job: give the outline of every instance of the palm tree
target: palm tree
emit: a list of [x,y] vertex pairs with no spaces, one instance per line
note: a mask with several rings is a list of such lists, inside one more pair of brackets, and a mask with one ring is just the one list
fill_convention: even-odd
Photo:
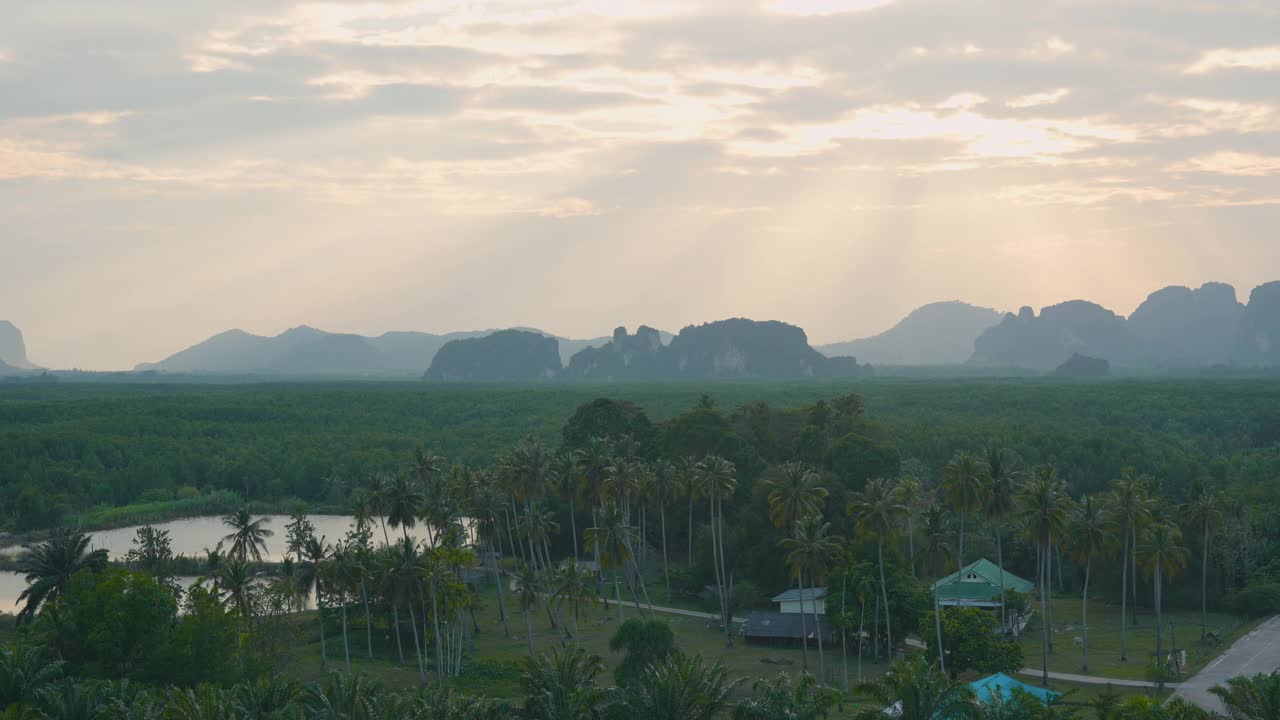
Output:
[[793,530],[802,519],[821,514],[822,504],[829,494],[825,488],[819,485],[822,477],[802,462],[790,462],[778,467],[776,471],[764,484],[769,493],[767,498],[770,510],[770,517],[775,527]]
[[1029,531],[1036,539],[1038,549],[1040,590],[1042,613],[1042,683],[1047,687],[1048,681],[1047,656],[1053,651],[1050,637],[1048,568],[1051,561],[1050,549],[1055,538],[1061,537],[1071,513],[1071,501],[1065,490],[1065,484],[1059,479],[1053,466],[1044,465],[1035,468],[1032,476],[1024,485],[1018,495],[1018,503],[1021,507]]
[[57,681],[62,676],[64,664],[61,660],[50,660],[39,647],[31,645],[16,644],[14,645],[0,645],[0,707],[5,707],[30,703],[36,700],[41,690]]
[[1201,630],[1201,642],[1205,639],[1207,632],[1207,572],[1211,532],[1220,524],[1222,517],[1217,494],[1205,488],[1201,482],[1197,481],[1192,485],[1191,500],[1183,506],[1183,513],[1189,522],[1200,528],[1202,543],[1201,598],[1202,609]]
[[500,618],[503,625],[504,636],[510,637],[503,587],[502,578],[498,568],[496,547],[501,544],[498,517],[506,503],[491,484],[485,481],[474,493],[470,502],[476,537],[484,543],[497,592]]
[[302,551],[303,560],[300,564],[298,575],[304,594],[313,592],[316,600],[320,627],[321,671],[327,671],[327,647],[324,631],[324,593],[329,580],[327,566],[330,550],[323,536],[318,538],[311,534],[307,539]]
[[891,658],[893,649],[890,612],[885,574],[883,550],[885,539],[892,537],[897,528],[898,520],[907,509],[901,504],[893,482],[883,478],[868,480],[863,490],[852,494],[847,511],[854,521],[859,534],[866,538],[874,538],[877,543],[877,556],[889,654]]
[[960,519],[958,553],[959,570],[964,568],[964,544],[967,513],[983,508],[987,490],[987,485],[983,470],[977,460],[970,453],[961,451],[944,467],[942,480],[939,487],[951,508],[958,513]]
[[529,720],[602,720],[606,715],[609,704],[609,693],[597,684],[597,677],[605,670],[601,658],[577,648],[567,649],[555,647],[550,652],[532,659],[519,681],[526,699],[523,717]]
[[535,653],[531,617],[531,610],[538,602],[541,596],[540,587],[541,581],[536,572],[527,562],[519,570],[514,579],[515,583],[514,594],[524,616],[526,627],[527,640],[530,657],[534,657]]
[[341,615],[345,664],[347,674],[351,672],[348,636],[347,609],[349,596],[354,589],[361,587],[367,574],[367,570],[361,563],[354,548],[342,543],[336,543],[333,548],[328,561],[322,572],[341,603]]
[[[804,578],[807,573],[811,580],[811,599],[809,605],[814,620],[818,645],[821,683],[825,686],[827,681],[826,677],[822,633],[819,617],[816,611],[817,588],[834,559],[838,557],[841,551],[839,539],[829,535],[830,523],[824,523],[819,516],[809,516],[797,522],[794,538],[783,538],[779,546],[789,551],[787,561],[799,582],[802,620],[805,611]],[[804,641],[806,667],[807,671],[807,636]]]
[[732,720],[776,720],[783,717],[789,720],[824,720],[841,698],[832,691],[819,688],[815,679],[805,672],[793,681],[788,673],[782,671],[773,681],[757,680],[752,687],[752,695],[737,705],[732,714]]
[[698,468],[699,461],[694,456],[685,456],[678,461],[676,468],[677,485],[687,497],[688,506],[687,525],[687,539],[688,543],[687,556],[687,567],[693,567],[693,520],[694,504],[699,495],[700,472]]
[[726,668],[719,662],[709,667],[705,665],[701,655],[675,654],[645,670],[638,683],[628,687],[620,700],[621,717],[651,720],[711,720],[719,715],[728,707],[729,697],[740,681],[728,681]]
[[982,467],[984,473],[987,490],[984,511],[994,527],[996,536],[997,556],[1000,578],[1001,632],[1007,632],[1008,628],[1005,609],[1005,588],[1003,562],[1002,525],[1015,511],[1015,480],[1018,474],[1012,469],[1003,449],[991,447],[987,449]]
[[230,554],[246,561],[251,558],[256,562],[262,562],[266,549],[266,540],[275,534],[264,526],[269,520],[265,517],[254,520],[247,506],[243,506],[234,512],[223,517],[223,524],[232,529],[231,533],[224,537],[222,541],[230,543]]
[[912,577],[915,578],[917,573],[914,528],[914,517],[921,504],[923,493],[923,485],[920,479],[913,474],[905,473],[898,478],[896,485],[901,498],[901,503],[907,508],[903,518],[906,524],[906,532],[908,543],[908,556]]
[[18,598],[18,602],[26,602],[18,615],[19,622],[29,622],[45,604],[55,602],[67,588],[73,575],[78,571],[86,569],[95,573],[105,569],[109,555],[106,549],[89,550],[91,538],[77,529],[63,528],[53,532],[47,540],[34,544],[26,544],[18,564],[18,572],[25,575],[27,586]]
[[1269,674],[1258,674],[1251,677],[1240,676],[1229,679],[1224,686],[1215,686],[1209,690],[1222,701],[1227,711],[1227,720],[1280,720],[1280,673],[1274,672]]
[[[635,533],[635,528],[626,524],[622,511],[616,502],[608,501],[603,507],[599,515],[599,525],[586,530],[586,540],[594,549],[600,560],[600,567],[615,570],[615,584],[618,570],[628,573],[628,564],[635,565],[635,561],[632,543]],[[633,583],[628,582],[628,588],[637,607],[644,613]],[[622,608],[619,596],[618,601],[619,621],[622,617]],[[636,576],[640,575],[638,566],[635,567]]]
[[514,448],[511,458],[511,470],[514,479],[515,499],[523,501],[525,506],[527,539],[531,557],[536,561],[539,556],[534,535],[533,510],[534,501],[544,496],[548,479],[551,460],[543,445],[530,436]]
[[929,575],[934,578],[941,577],[941,567],[951,556],[953,549],[949,542],[952,532],[950,519],[941,506],[933,504],[926,509],[922,516],[922,531],[925,542],[925,551],[928,557],[929,569]]
[[[877,681],[862,684],[859,689],[885,706],[896,708],[891,717],[903,720],[947,720],[973,717],[976,710],[976,699],[972,690],[967,684],[954,682],[945,672],[934,666],[921,654],[911,660],[897,662]],[[886,710],[867,708],[856,716],[868,720],[884,720]]]
[[408,531],[415,526],[419,515],[426,502],[425,493],[420,484],[412,477],[404,473],[398,473],[385,485],[383,503],[387,523],[393,528],[400,527],[405,538],[409,538]]
[[1070,525],[1069,546],[1075,560],[1085,565],[1085,573],[1082,597],[1082,671],[1088,673],[1088,594],[1093,559],[1102,555],[1108,546],[1108,521],[1101,503],[1093,496],[1085,495],[1078,504]]
[[670,603],[671,599],[669,565],[667,547],[667,532],[665,518],[665,510],[673,490],[677,485],[676,469],[672,464],[664,462],[656,468],[653,476],[654,482],[653,489],[660,516],[660,528],[663,563],[664,584],[666,597],[666,602]]
[[386,552],[385,563],[387,589],[386,594],[396,614],[395,623],[399,634],[398,606],[403,603],[408,609],[421,683],[426,685],[426,674],[421,643],[418,636],[416,617],[413,610],[414,600],[421,586],[422,576],[422,566],[417,543],[407,535],[389,547]]
[[557,602],[568,604],[571,612],[575,645],[581,646],[581,638],[578,627],[579,614],[582,603],[591,604],[594,599],[594,584],[591,572],[577,561],[564,560],[555,571],[553,579],[553,592]]
[[552,476],[559,496],[569,502],[569,515],[571,523],[573,555],[575,561],[579,560],[579,538],[576,527],[576,513],[575,502],[581,486],[582,478],[582,450],[569,449],[562,452],[554,459],[551,469]]
[[256,577],[247,561],[238,557],[232,557],[219,565],[217,576],[217,589],[226,595],[224,602],[235,609],[239,619],[239,630],[237,636],[237,648],[242,649],[246,621],[252,619],[252,594]]
[[1127,607],[1131,561],[1136,555],[1136,528],[1145,522],[1150,514],[1150,504],[1144,495],[1143,481],[1132,467],[1121,470],[1121,477],[1113,482],[1109,503],[1112,513],[1113,523],[1122,539],[1122,597],[1120,661],[1127,661]]
[[1144,534],[1143,542],[1138,548],[1138,555],[1141,563],[1153,576],[1157,631],[1156,664],[1163,664],[1162,639],[1162,587],[1164,579],[1174,577],[1185,568],[1188,560],[1188,550],[1180,545],[1182,535],[1177,526],[1171,523],[1162,522],[1151,525]]
[[710,499],[713,548],[713,565],[715,566],[718,591],[721,606],[722,624],[726,640],[726,647],[732,647],[730,600],[729,596],[732,591],[728,579],[725,557],[724,543],[723,500],[733,497],[737,487],[736,468],[732,462],[715,455],[708,455],[697,467],[697,476],[700,493]]

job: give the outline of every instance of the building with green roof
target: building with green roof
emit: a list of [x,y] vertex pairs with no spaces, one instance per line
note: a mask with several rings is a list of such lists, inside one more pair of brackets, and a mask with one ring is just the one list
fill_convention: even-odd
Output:
[[982,558],[954,573],[938,580],[932,587],[940,606],[1000,608],[1001,581],[1006,592],[1013,591],[1021,593],[1029,593],[1035,588],[1032,582],[1006,571],[1002,572],[996,564]]

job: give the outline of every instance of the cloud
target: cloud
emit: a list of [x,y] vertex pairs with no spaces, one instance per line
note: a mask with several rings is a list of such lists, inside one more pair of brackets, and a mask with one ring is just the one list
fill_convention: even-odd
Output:
[[591,201],[578,197],[566,197],[557,199],[534,209],[534,214],[559,219],[591,216],[598,215],[599,211]]
[[1195,157],[1169,167],[1172,172],[1197,172],[1249,177],[1264,177],[1280,175],[1280,155],[1264,155],[1225,151]]
[[1010,99],[1006,103],[1007,107],[1020,109],[1050,105],[1056,104],[1066,97],[1071,91],[1066,88],[1060,88],[1053,91],[1029,94]]
[[1245,49],[1215,49],[1203,53],[1198,61],[1184,70],[1190,74],[1205,74],[1222,70],[1245,69],[1272,71],[1280,70],[1280,46]]
[[807,16],[818,16],[866,12],[890,5],[897,0],[773,0],[764,4],[769,11],[780,14]]

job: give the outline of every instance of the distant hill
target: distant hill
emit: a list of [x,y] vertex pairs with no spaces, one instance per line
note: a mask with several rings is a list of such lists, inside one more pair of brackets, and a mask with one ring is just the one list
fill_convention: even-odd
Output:
[[815,349],[829,357],[840,356],[854,356],[864,363],[875,365],[901,365],[910,366],[963,364],[973,355],[975,339],[986,330],[998,324],[1003,316],[995,310],[956,301],[927,304],[914,310],[892,328],[875,336],[851,341],[820,346]]
[[1195,290],[1179,286],[1167,287],[1151,294],[1128,319],[1128,325],[1141,345],[1145,363],[1157,367],[1198,367],[1229,363],[1232,359],[1245,306],[1238,302],[1235,290],[1232,286],[1220,283],[1207,283]]
[[611,339],[601,346],[585,348],[572,355],[562,376],[571,379],[620,380],[655,378],[659,375],[659,355],[665,344],[660,332],[642,324],[634,335],[630,335],[625,327],[616,328]]
[[1017,315],[1007,314],[1001,323],[983,332],[975,342],[974,352],[970,362],[978,365],[1015,367],[1053,371],[1075,354],[1108,360],[1113,365],[1132,367],[1139,365],[1139,344],[1124,318],[1092,302],[1075,300],[1044,308],[1038,317],[1030,307],[1024,307]]
[[1072,355],[1069,359],[1055,370],[1055,375],[1059,377],[1074,378],[1096,378],[1105,377],[1109,374],[1110,366],[1108,360],[1088,357],[1077,353]]
[[13,370],[23,370],[36,369],[34,365],[28,359],[24,340],[21,330],[8,321],[0,320],[0,361]]
[[557,339],[534,332],[518,330],[502,330],[483,337],[454,340],[447,343],[437,352],[425,376],[426,380],[441,382],[533,381],[554,379],[562,369]]
[[1242,315],[1235,345],[1235,359],[1239,364],[1254,365],[1280,365],[1280,282],[1272,282],[1257,287],[1252,291],[1249,302]]
[[[246,373],[269,373],[285,375],[399,375],[421,376],[441,348],[453,340],[485,337],[495,330],[458,332],[439,335],[419,332],[390,332],[374,337],[330,333],[307,326],[299,326],[273,337],[254,335],[238,329],[222,333],[155,363],[144,363],[137,366],[136,371],[219,374]],[[567,351],[576,352],[587,347],[606,344],[608,337],[585,340],[561,340],[562,363],[568,360]],[[555,337],[538,330],[523,329],[547,337]]]

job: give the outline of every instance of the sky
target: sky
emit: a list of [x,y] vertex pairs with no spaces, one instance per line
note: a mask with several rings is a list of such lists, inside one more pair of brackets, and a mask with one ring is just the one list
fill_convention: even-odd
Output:
[[116,369],[158,359],[231,327],[269,335],[300,324],[363,334],[533,326],[569,337],[593,337],[642,323],[665,329],[734,316],[784,320],[804,327],[815,344],[875,334],[925,302],[958,299],[1006,311],[1086,297],[1124,315],[1160,286],[1225,281],[1242,295],[1280,274],[1280,3],[1267,0],[404,0],[319,2],[283,0],[4,0],[0,28],[0,316],[23,329],[32,361],[48,366]]

